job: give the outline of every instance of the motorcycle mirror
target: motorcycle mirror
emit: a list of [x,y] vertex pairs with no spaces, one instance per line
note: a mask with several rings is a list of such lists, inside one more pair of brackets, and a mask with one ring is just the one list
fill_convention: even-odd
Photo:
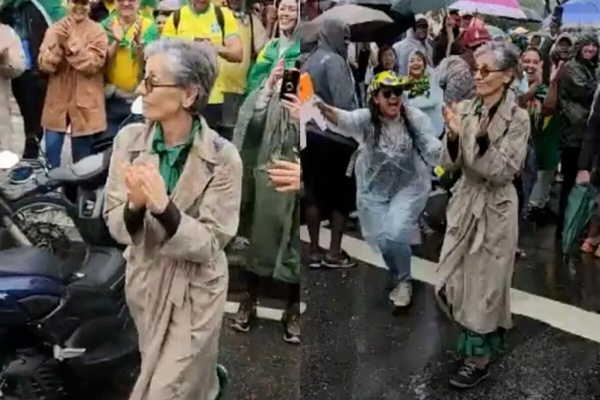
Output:
[[8,170],[13,168],[14,167],[20,162],[20,158],[16,153],[6,150],[0,152],[0,169],[4,170]]
[[135,115],[142,115],[143,113],[143,107],[142,98],[143,97],[139,96],[134,101],[131,106],[131,113]]

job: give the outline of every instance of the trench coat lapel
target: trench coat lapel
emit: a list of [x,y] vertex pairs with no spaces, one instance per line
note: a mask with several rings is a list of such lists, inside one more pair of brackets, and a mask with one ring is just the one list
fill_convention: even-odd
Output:
[[214,142],[217,134],[208,128],[206,121],[202,119],[200,132],[196,136],[180,177],[172,194],[171,199],[180,210],[187,211],[203,193],[205,189],[212,179],[214,174],[214,168],[216,164],[216,148]]

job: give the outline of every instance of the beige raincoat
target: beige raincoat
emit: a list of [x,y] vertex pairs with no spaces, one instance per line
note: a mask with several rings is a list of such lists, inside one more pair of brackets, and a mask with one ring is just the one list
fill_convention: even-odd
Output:
[[492,333],[499,328],[509,329],[512,325],[510,307],[510,291],[518,237],[518,198],[513,182],[514,177],[522,168],[525,159],[530,128],[529,117],[526,111],[518,107],[511,96],[500,105],[487,130],[491,145],[481,157],[478,153],[476,134],[479,129],[479,117],[476,113],[476,100],[463,101],[459,107],[459,117],[462,122],[459,134],[459,153],[456,161],[452,160],[445,144],[441,164],[446,170],[462,168],[462,176],[455,186],[447,212],[447,229],[439,263],[436,269],[438,279],[436,292],[444,307],[455,321],[467,329],[480,334]]
[[137,327],[142,358],[141,372],[129,400],[215,400],[219,390],[216,369],[219,337],[225,308],[228,285],[228,268],[224,248],[238,229],[241,195],[242,163],[236,148],[212,130],[202,120],[202,130],[194,142],[179,180],[171,198],[182,214],[180,226],[173,237],[165,241],[165,233],[161,225],[148,213],[141,233],[131,237],[124,224],[123,214],[127,199],[127,192],[121,168],[124,163],[152,162],[158,166],[158,156],[151,151],[153,129],[141,123],[126,126],[116,137],[106,189],[105,217],[111,233],[118,242],[128,245],[124,255],[127,261],[126,284],[127,302]]
[[[25,68],[25,58],[19,37],[9,26],[0,24],[0,131],[5,139],[11,140],[13,131],[9,105],[10,105],[10,80],[17,77],[22,74]],[[3,56],[1,52],[6,49]],[[4,146],[9,143],[3,143]]]

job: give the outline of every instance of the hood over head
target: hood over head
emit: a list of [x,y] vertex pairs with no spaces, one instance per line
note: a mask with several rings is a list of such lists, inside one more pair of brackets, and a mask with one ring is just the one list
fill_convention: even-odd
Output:
[[[598,47],[600,47],[600,43],[599,43],[597,34],[593,31],[586,31],[581,33],[578,37],[576,43],[574,44],[572,53],[575,59],[580,61],[584,61],[582,58],[582,51],[583,47],[589,44],[594,44]],[[599,55],[597,51],[595,58],[591,61],[593,65],[598,65]]]
[[[573,39],[569,33],[565,32],[563,32],[558,36],[552,45],[550,51],[550,55],[553,60],[557,60],[558,58],[557,51],[557,47],[558,43],[564,40],[568,40],[573,46]],[[544,40],[551,40],[548,38],[546,36]]]
[[330,19],[323,21],[319,29],[318,38],[318,48],[324,50],[333,52],[340,55],[345,59],[347,58],[347,50],[346,41],[350,36],[350,30],[348,25],[338,20]]

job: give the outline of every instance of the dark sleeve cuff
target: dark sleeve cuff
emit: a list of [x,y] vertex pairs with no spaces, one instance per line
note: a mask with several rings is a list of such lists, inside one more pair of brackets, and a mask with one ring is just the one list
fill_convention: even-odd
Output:
[[459,151],[459,137],[457,136],[453,139],[449,139],[448,137],[447,144],[447,149],[452,162],[455,162],[458,157]]
[[125,226],[130,236],[136,235],[142,229],[144,224],[145,208],[137,210],[130,209],[127,204],[124,209],[123,217]]
[[488,135],[486,134],[487,135],[477,137],[476,142],[478,146],[478,152],[479,156],[483,156],[489,148],[490,142]]
[[179,227],[181,220],[181,212],[174,203],[170,201],[166,208],[161,214],[157,214],[153,213],[152,214],[159,222],[165,230],[167,236],[167,240],[173,237],[176,233]]

